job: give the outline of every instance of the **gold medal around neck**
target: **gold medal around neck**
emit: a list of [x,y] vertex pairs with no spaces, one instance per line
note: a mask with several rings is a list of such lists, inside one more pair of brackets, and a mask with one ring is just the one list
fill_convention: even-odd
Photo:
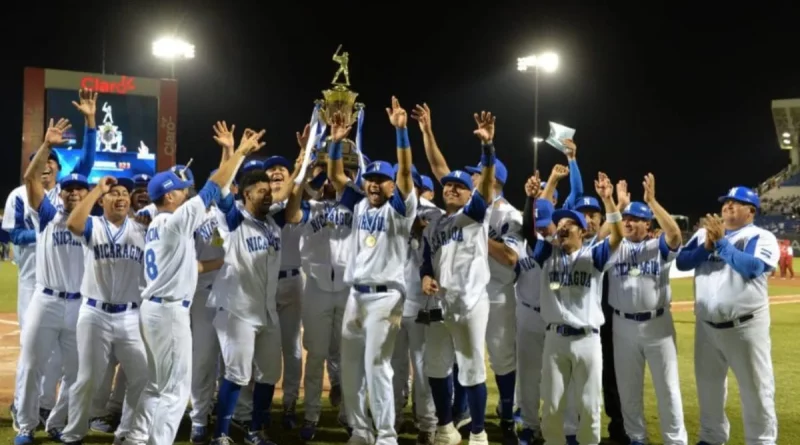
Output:
[[365,239],[365,243],[367,247],[372,248],[377,244],[377,239],[374,235],[370,234]]
[[551,290],[555,291],[560,289],[561,287],[560,283],[556,282],[551,282],[549,286]]
[[641,273],[640,269],[636,267],[634,267],[629,270],[629,276],[638,277]]

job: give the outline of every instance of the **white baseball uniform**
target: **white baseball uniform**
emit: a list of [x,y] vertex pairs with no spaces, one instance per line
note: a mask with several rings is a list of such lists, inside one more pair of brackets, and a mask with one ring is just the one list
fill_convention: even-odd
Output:
[[[739,384],[746,444],[776,444],[778,431],[774,400],[775,388],[771,355],[770,318],[767,275],[779,264],[779,247],[774,234],[752,224],[725,234],[725,248],[716,250],[713,254],[704,249],[706,229],[699,229],[679,254],[678,262],[679,268],[684,255],[698,254],[700,260],[695,269],[694,283],[696,324],[695,341],[695,372],[700,410],[700,430],[698,438],[712,444],[728,442],[730,426],[725,411],[728,368],[732,370]],[[757,275],[739,269],[744,262],[755,260],[764,262],[763,273]]]
[[585,245],[570,254],[542,239],[538,239],[533,251],[533,258],[542,269],[540,301],[542,318],[546,324],[541,387],[543,403],[542,408],[542,434],[547,443],[559,443],[564,441],[564,411],[568,394],[567,387],[575,384],[574,391],[582,393],[577,403],[580,418],[577,439],[580,444],[596,444],[600,442],[602,367],[602,351],[599,334],[599,329],[605,321],[601,306],[603,273],[611,266],[609,259],[612,253],[608,239],[589,245]]
[[147,379],[147,356],[139,328],[139,306],[141,302],[141,292],[144,287],[143,267],[144,255],[144,227],[129,218],[125,219],[119,227],[115,226],[104,217],[90,216],[86,222],[81,241],[85,247],[84,254],[84,275],[80,290],[85,302],[79,309],[77,324],[77,336],[79,367],[77,380],[69,389],[69,422],[62,434],[62,442],[76,442],[82,440],[88,432],[89,419],[101,416],[102,412],[90,412],[94,393],[102,385],[112,354],[127,373],[127,394],[120,424],[115,433],[118,438],[124,438],[134,441],[143,441],[147,439],[146,434],[136,437],[130,427],[138,401]]
[[669,248],[663,234],[659,237],[633,243],[626,239],[609,260],[613,265],[609,272],[609,302],[617,318],[613,323],[614,358],[625,430],[632,441],[647,442],[644,414],[643,395],[645,364],[650,368],[657,399],[662,437],[665,445],[686,445],[688,440],[684,423],[677,358],[676,335],[670,310],[671,294],[669,279],[671,265],[678,252]]
[[[351,250],[345,274],[345,283],[352,286],[343,317],[341,364],[342,391],[349,425],[353,430],[353,435],[369,441],[372,436],[372,422],[377,430],[376,445],[396,444],[397,434],[394,428],[395,417],[393,396],[391,360],[396,336],[402,317],[405,282],[404,264],[407,260],[410,233],[417,211],[418,199],[413,188],[405,199],[397,188],[392,196],[381,207],[372,207],[362,193],[350,184],[344,189],[341,203],[353,209],[353,229],[350,236]],[[366,408],[360,397],[364,384],[367,389],[372,421],[368,418]]]
[[[394,375],[393,381],[395,410],[396,416],[401,419],[409,377],[409,370],[413,368],[413,403],[416,410],[415,414],[419,430],[426,432],[435,432],[437,424],[435,406],[424,368],[426,325],[414,322],[420,310],[439,307],[438,302],[435,306],[426,304],[430,299],[423,294],[421,286],[420,269],[422,265],[424,243],[421,238],[412,237],[409,242],[408,259],[405,264],[405,277],[406,283],[402,325],[396,337],[392,363]],[[417,218],[429,222],[444,212],[427,199],[419,198],[418,214]]]
[[[36,233],[36,288],[25,315],[25,324],[21,333],[20,376],[22,391],[18,396],[18,420],[21,432],[32,432],[39,423],[38,408],[39,384],[42,372],[53,349],[58,348],[61,352],[63,368],[62,386],[68,389],[76,379],[78,368],[78,357],[76,341],[76,327],[81,298],[80,289],[84,268],[84,252],[81,243],[66,227],[67,214],[57,208],[47,199],[43,199],[37,210],[29,208]],[[46,431],[53,428],[62,429],[66,424],[68,407],[69,391],[61,391],[55,406],[47,422]]]
[[304,408],[306,421],[318,422],[321,414],[321,400],[325,362],[333,356],[338,357],[341,341],[343,315],[350,289],[344,282],[345,269],[351,254],[351,242],[349,238],[352,228],[352,202],[350,207],[333,200],[318,201],[313,200],[308,202],[309,214],[301,240],[301,252],[303,269],[306,276],[302,307],[303,331],[303,345],[307,352],[304,379]]
[[134,425],[151,424],[148,444],[157,445],[173,443],[190,396],[192,339],[190,325],[190,308],[198,279],[194,234],[204,222],[210,205],[219,200],[220,186],[208,181],[198,195],[186,201],[174,213],[160,212],[152,219],[145,236],[145,250],[144,263],[146,286],[142,294],[142,303],[140,309],[140,328],[147,352],[149,372],[148,381],[140,398],[136,412],[137,416],[144,416],[145,420],[135,420]]

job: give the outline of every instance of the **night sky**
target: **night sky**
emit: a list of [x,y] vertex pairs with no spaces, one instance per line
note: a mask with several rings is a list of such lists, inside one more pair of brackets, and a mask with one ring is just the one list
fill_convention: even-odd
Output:
[[[0,169],[0,195],[4,196],[19,183],[23,66],[101,72],[104,34],[106,73],[144,77],[169,77],[169,65],[150,56],[152,40],[177,29],[177,35],[197,45],[196,59],[179,64],[178,161],[194,158],[194,176],[202,178],[218,163],[219,149],[211,138],[213,121],[225,119],[239,128],[265,128],[267,145],[258,156],[281,154],[293,160],[297,153],[294,135],[309,119],[315,99],[328,87],[337,66],[330,58],[340,42],[349,53],[352,87],[366,105],[365,153],[373,159],[395,160],[394,134],[384,110],[393,94],[409,112],[416,103],[426,102],[432,107],[433,128],[452,169],[477,163],[480,153],[471,113],[487,109],[497,114],[496,144],[499,158],[510,168],[506,196],[520,208],[524,179],[533,172],[534,75],[516,71],[516,58],[549,49],[558,52],[562,61],[557,73],[540,76],[539,133],[545,137],[551,120],[577,129],[578,158],[587,191],[594,194],[592,179],[602,169],[615,181],[625,178],[632,186],[633,199],[641,199],[641,178],[647,171],[656,174],[658,199],[671,213],[693,215],[720,210],[715,198],[734,185],[756,185],[788,164],[788,153],[779,149],[770,112],[770,100],[800,97],[800,65],[797,58],[796,17],[800,10],[789,2],[748,4],[748,10],[681,8],[649,5],[630,9],[581,6],[586,2],[460,2],[457,10],[419,2],[375,2],[367,7],[341,7],[335,2],[304,6],[299,2],[226,3],[222,6],[200,6],[201,2],[134,2],[135,6],[84,3],[5,12],[4,49],[0,103],[5,129],[0,135],[6,153]],[[429,172],[418,127],[414,121],[409,125],[415,164],[422,172]],[[561,153],[540,143],[539,168],[545,178],[554,164],[567,162]],[[569,187],[565,180],[558,191],[565,197]]]

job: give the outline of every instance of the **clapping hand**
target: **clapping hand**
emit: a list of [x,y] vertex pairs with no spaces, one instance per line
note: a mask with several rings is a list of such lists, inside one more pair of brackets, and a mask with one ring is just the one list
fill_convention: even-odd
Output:
[[495,132],[495,125],[496,117],[490,112],[481,111],[480,116],[477,112],[473,115],[478,128],[473,132],[484,144],[491,143],[493,140]]
[[63,133],[72,127],[68,119],[63,118],[59,119],[57,123],[54,124],[54,120],[50,118],[49,125],[45,135],[44,142],[50,147],[66,145],[68,141],[63,137]]
[[595,190],[597,194],[604,202],[611,199],[613,191],[613,186],[610,180],[606,174],[599,171],[597,180],[595,180]]
[[223,149],[233,151],[235,142],[234,139],[235,124],[231,126],[229,130],[226,121],[217,121],[213,128],[215,134],[214,139]]
[[79,102],[72,101],[73,106],[84,115],[84,117],[94,116],[96,113],[96,104],[98,93],[91,90],[79,89]]
[[704,225],[706,233],[705,245],[707,250],[712,250],[715,243],[724,237],[724,226],[722,220],[718,214],[707,214]]
[[351,129],[352,125],[348,122],[346,122],[343,113],[336,111],[332,117],[331,127],[330,134],[333,143],[339,142],[345,138],[349,133]]
[[397,128],[407,128],[407,115],[406,110],[401,107],[398,100],[395,96],[392,96],[392,101],[391,108],[386,108],[387,114],[392,125]]
[[525,182],[525,192],[527,197],[534,199],[538,198],[541,188],[541,180],[539,176],[538,170]]
[[431,112],[429,107],[425,102],[422,106],[416,105],[414,110],[412,110],[411,117],[418,121],[421,131],[425,132],[431,130]]
[[644,195],[643,200],[649,205],[656,201],[655,192],[655,179],[653,173],[649,173],[645,175],[643,183]]
[[628,186],[626,180],[619,180],[616,185],[616,193],[618,205],[620,209],[625,209],[631,201],[631,196],[628,190]]
[[241,153],[245,156],[249,155],[263,147],[266,144],[260,140],[265,135],[265,129],[258,132],[248,129],[246,129],[239,145],[236,151],[237,153]]

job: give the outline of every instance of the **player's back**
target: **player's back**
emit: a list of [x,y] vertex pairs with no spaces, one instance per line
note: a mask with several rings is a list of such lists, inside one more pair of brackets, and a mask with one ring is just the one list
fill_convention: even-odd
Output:
[[142,298],[158,297],[172,301],[177,300],[190,299],[194,293],[198,277],[194,240],[168,228],[169,220],[177,214],[161,212],[154,217],[147,230],[145,237],[145,273],[146,287],[142,294]]

